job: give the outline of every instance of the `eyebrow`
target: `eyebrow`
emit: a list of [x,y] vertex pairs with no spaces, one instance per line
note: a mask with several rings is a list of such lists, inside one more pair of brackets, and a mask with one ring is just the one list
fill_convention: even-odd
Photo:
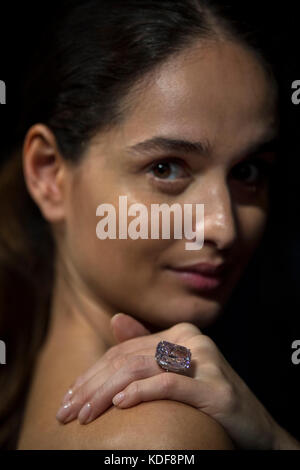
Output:
[[[140,155],[150,155],[154,152],[187,153],[199,154],[207,157],[211,149],[210,144],[208,140],[198,141],[191,141],[183,139],[177,139],[158,135],[151,138],[128,147],[125,149],[128,153]],[[277,133],[273,133],[265,138],[258,142],[250,144],[248,148],[240,152],[240,155],[245,155],[245,158],[249,158],[256,154],[268,152],[274,152],[276,153],[279,141],[279,137]]]
[[196,153],[205,155],[208,154],[210,147],[208,141],[197,141],[195,142],[182,139],[178,139],[160,136],[154,136],[154,137],[138,143],[126,148],[127,152],[135,154],[144,154],[146,155],[156,151],[167,152],[175,152]]

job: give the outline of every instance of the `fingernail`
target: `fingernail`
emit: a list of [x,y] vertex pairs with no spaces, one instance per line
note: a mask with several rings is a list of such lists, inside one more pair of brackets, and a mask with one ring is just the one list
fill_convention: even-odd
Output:
[[80,424],[88,424],[88,423],[91,419],[91,411],[92,411],[91,407],[91,403],[86,403],[82,408],[79,413],[78,418]]
[[70,401],[73,395],[73,390],[71,389],[69,389],[63,398],[62,403],[63,404],[65,404]]
[[113,397],[112,401],[114,405],[118,405],[125,397],[125,396],[124,392],[121,392],[119,393]]
[[65,423],[69,421],[72,417],[72,402],[68,402],[62,406],[61,407],[58,412],[56,416],[56,419],[61,422]]
[[123,315],[125,315],[121,312],[119,312],[115,314],[111,317],[112,318],[110,319],[114,321],[118,316]]

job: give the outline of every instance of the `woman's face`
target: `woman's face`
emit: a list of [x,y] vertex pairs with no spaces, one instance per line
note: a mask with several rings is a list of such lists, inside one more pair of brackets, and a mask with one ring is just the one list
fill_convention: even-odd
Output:
[[[131,107],[121,125],[105,133],[100,133],[91,142],[81,163],[70,170],[70,187],[62,248],[69,274],[78,278],[100,304],[112,310],[125,312],[159,329],[166,328],[178,322],[191,322],[202,328],[213,322],[232,292],[259,243],[264,231],[268,210],[268,165],[274,161],[275,154],[267,144],[276,136],[276,94],[274,86],[255,55],[237,43],[219,41],[199,44],[165,63],[152,74],[145,86],[134,89],[128,102]],[[142,203],[147,207],[150,220],[151,204],[194,204],[204,204],[204,243],[202,249],[189,251],[186,247],[187,238],[175,239],[172,234],[170,239],[152,239],[149,222],[149,239],[118,239],[119,196],[127,196],[127,205]],[[226,269],[218,286],[208,289],[198,287],[175,270],[202,262],[214,264],[226,263]],[[97,207],[105,202],[115,206],[117,219],[117,238],[101,240],[96,236],[96,227],[101,218],[95,214]],[[198,147],[147,145],[131,148],[156,137],[199,143]],[[128,216],[128,224],[136,217]]]

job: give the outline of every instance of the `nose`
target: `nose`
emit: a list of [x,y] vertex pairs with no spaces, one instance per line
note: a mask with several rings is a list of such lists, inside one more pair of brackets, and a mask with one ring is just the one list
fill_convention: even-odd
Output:
[[225,250],[230,249],[235,242],[237,237],[237,221],[234,204],[233,203],[231,194],[226,181],[226,178],[221,171],[207,176],[205,183],[203,179],[198,188],[198,194],[197,199],[198,203],[204,204],[204,243],[211,243],[215,245],[218,250]]

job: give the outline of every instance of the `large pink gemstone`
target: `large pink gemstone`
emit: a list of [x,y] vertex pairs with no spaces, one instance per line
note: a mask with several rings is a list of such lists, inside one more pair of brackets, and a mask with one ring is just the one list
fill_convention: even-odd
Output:
[[156,353],[155,357],[159,365],[166,370],[175,372],[182,371],[190,367],[191,359],[191,351],[187,348],[183,346],[179,345],[166,341],[160,341],[157,346]]

